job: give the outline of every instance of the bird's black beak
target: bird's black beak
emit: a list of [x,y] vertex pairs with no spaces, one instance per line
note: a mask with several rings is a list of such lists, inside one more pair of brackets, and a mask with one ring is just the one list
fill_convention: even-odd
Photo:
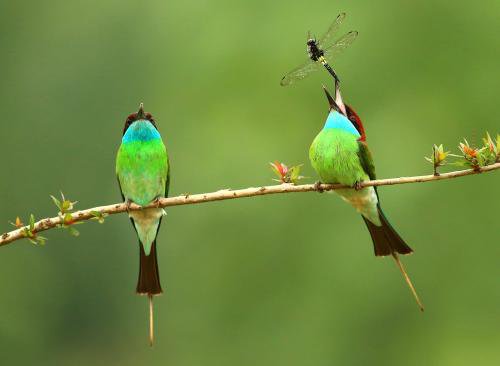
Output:
[[326,87],[326,86],[323,85],[323,89],[326,95],[328,102],[329,102],[330,110],[332,110],[332,109],[340,113],[341,113],[340,109],[333,97],[331,96]]
[[145,114],[143,106],[143,103],[140,103],[139,109],[137,113],[137,119],[140,120],[145,119]]
[[344,102],[343,102],[340,90],[340,82],[337,80],[335,80],[335,101],[341,112],[343,114],[346,116],[347,116],[346,108]]

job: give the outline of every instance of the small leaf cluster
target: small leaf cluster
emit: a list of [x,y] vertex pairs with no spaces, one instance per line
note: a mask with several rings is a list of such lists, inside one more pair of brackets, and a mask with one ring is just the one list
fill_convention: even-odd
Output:
[[[50,197],[58,209],[58,216],[62,223],[56,225],[56,227],[66,229],[73,236],[79,236],[80,232],[74,228],[74,225],[83,223],[84,222],[77,221],[73,216],[75,204],[78,202],[67,199],[61,191],[61,197],[57,198],[51,195]],[[20,217],[16,217],[15,222],[10,222],[11,225],[21,230],[22,235],[34,244],[44,245],[48,239],[38,234],[35,225],[36,221],[34,215],[31,213],[29,220],[29,224],[27,225],[23,223]],[[108,214],[96,210],[91,211],[92,219],[97,221],[102,224],[105,220]]]
[[[431,157],[425,157],[426,160],[433,164],[434,170],[434,174],[438,176],[437,169],[439,167],[448,164],[458,166],[468,167],[477,170],[485,166],[499,162],[500,162],[500,134],[497,135],[494,141],[488,132],[483,139],[483,145],[479,147],[474,147],[464,138],[463,142],[460,142],[458,146],[461,154],[450,154],[450,152],[445,152],[442,144],[438,146],[436,145],[433,146],[433,153]],[[446,161],[448,157],[453,157],[455,160],[451,162]]]
[[277,182],[295,184],[300,180],[304,178],[304,177],[300,175],[300,171],[303,164],[298,165],[289,167],[281,162],[275,161],[274,163],[270,163],[271,168],[278,178],[279,179],[272,179]]
[[500,162],[500,134],[497,134],[495,141],[492,139],[489,133],[487,133],[483,140],[484,147],[486,148],[484,154],[489,164]]
[[93,210],[91,213],[93,217],[92,219],[96,220],[101,224],[103,224],[105,221],[105,217],[109,216],[108,215],[107,213],[101,213],[103,212]]
[[30,213],[29,225],[25,225],[20,218],[21,217],[16,217],[15,223],[10,224],[19,229],[22,229],[22,235],[26,238],[32,243],[36,245],[44,245],[48,239],[36,233],[35,226],[36,221],[34,215]]
[[76,224],[81,224],[81,222],[76,222],[73,217],[72,212],[77,201],[71,201],[65,198],[64,194],[61,191],[61,198],[59,199],[51,195],[52,200],[59,210],[58,215],[62,223],[57,226],[61,228],[67,229],[69,233],[73,236],[79,236],[79,231],[72,226]]
[[433,164],[434,172],[435,175],[437,175],[437,168],[441,166],[446,165],[446,158],[450,155],[449,151],[445,152],[442,144],[438,145],[440,146],[434,145],[433,148],[433,153],[431,157],[425,157],[426,160]]

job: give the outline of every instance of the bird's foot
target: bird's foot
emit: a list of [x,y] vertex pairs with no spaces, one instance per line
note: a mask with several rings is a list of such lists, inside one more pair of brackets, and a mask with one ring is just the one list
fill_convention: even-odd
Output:
[[363,188],[362,183],[362,181],[358,181],[353,184],[353,188],[357,191],[361,190]]
[[130,213],[130,209],[132,202],[132,200],[128,199],[125,200],[126,210],[129,214]]
[[152,202],[156,207],[156,208],[160,208],[161,202],[160,203],[161,197],[159,197],[155,198]]
[[323,193],[324,191],[324,189],[322,187],[322,183],[321,181],[317,181],[314,185],[315,190],[320,193]]

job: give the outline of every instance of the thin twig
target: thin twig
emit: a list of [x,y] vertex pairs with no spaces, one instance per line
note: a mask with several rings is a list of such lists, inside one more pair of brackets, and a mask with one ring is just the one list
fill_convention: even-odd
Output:
[[[143,207],[132,204],[128,208],[125,203],[120,203],[92,208],[78,211],[72,213],[72,222],[86,221],[95,218],[95,213],[111,215],[125,212],[128,210],[139,210],[143,208],[164,207],[182,205],[203,203],[207,202],[241,198],[273,194],[297,192],[326,191],[344,188],[353,188],[339,184],[306,184],[302,185],[284,184],[258,187],[253,187],[236,190],[225,189],[214,192],[197,194],[192,195],[188,194],[167,198],[163,198],[150,204],[150,205]],[[440,174],[439,176],[431,175],[382,179],[363,182],[359,185],[359,188],[374,186],[379,186],[437,181],[482,173],[500,169],[500,162],[476,169],[471,169],[456,171]],[[56,216],[57,217],[46,218],[36,222],[32,231],[33,234],[54,228],[63,223],[63,218]],[[20,228],[6,233],[0,236],[0,246],[8,244],[20,239],[25,238],[25,227]]]

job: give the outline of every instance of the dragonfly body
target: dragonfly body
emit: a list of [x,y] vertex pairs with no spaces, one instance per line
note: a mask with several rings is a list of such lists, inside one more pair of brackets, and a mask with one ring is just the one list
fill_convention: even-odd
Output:
[[328,63],[325,57],[324,51],[319,47],[319,42],[315,39],[309,39],[307,42],[307,52],[309,56],[312,61],[322,64],[327,70],[334,78],[338,82],[340,81],[338,77],[332,67]]
[[291,84],[306,77],[311,73],[324,66],[327,70],[334,78],[338,82],[339,80],[331,65],[333,59],[356,39],[358,32],[352,31],[335,40],[334,36],[340,26],[346,15],[345,13],[341,13],[336,19],[323,36],[317,40],[309,37],[307,41],[307,52],[309,57],[304,63],[292,70],[283,77],[280,83],[283,87]]
[[307,42],[307,52],[309,56],[312,61],[319,61],[321,62],[324,58],[324,51],[320,49],[319,45],[316,39],[309,39]]

